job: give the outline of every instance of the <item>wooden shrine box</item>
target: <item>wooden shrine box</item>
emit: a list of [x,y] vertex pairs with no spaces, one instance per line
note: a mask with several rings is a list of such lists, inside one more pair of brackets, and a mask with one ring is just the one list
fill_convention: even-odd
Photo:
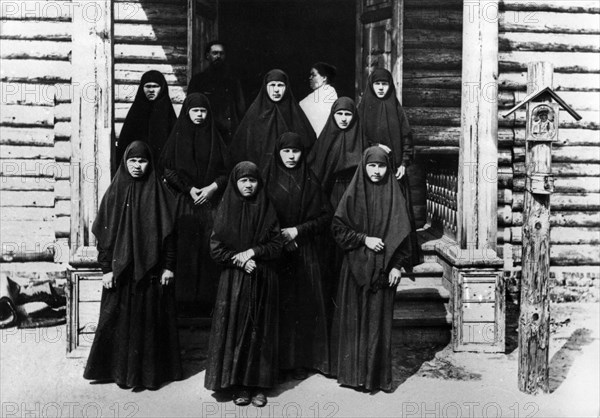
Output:
[[93,341],[98,321],[100,310],[100,303],[102,291],[102,273],[100,269],[93,268],[87,269],[70,269],[69,272],[67,298],[67,357],[75,358],[78,357],[87,357],[90,348]]

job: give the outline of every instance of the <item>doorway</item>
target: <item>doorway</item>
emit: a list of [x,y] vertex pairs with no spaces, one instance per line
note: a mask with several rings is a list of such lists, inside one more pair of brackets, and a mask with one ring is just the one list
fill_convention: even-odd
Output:
[[240,76],[246,100],[248,105],[254,100],[261,86],[264,74],[271,69],[280,68],[288,74],[295,97],[298,102],[309,93],[308,75],[312,64],[323,61],[336,66],[339,72],[334,83],[339,96],[355,97],[355,38],[356,6],[354,1],[342,0],[219,0],[218,37],[228,46],[228,60]]

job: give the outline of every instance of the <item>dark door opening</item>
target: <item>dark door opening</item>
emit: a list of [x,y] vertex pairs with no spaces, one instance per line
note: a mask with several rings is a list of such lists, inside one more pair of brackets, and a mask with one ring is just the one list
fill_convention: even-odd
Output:
[[338,75],[334,84],[339,96],[354,97],[355,65],[355,35],[356,7],[354,1],[344,0],[221,0],[219,4],[219,38],[228,45],[228,60],[239,73],[248,105],[253,101],[259,91],[264,74],[272,68],[280,68],[288,73],[293,91],[298,101],[305,97],[309,92],[308,75],[312,64],[319,61],[327,62],[337,67]]

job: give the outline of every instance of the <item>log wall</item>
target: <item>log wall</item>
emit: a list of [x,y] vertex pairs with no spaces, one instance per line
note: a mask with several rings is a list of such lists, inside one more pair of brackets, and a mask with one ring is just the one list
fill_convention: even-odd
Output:
[[33,0],[25,2],[3,2],[0,6],[0,90],[2,105],[0,124],[0,168],[1,244],[0,257],[5,261],[61,260],[68,255],[63,245],[69,235],[70,209],[70,141],[71,23],[72,5],[69,1],[55,2]]
[[[551,263],[555,287],[554,298],[570,300],[570,295],[578,296],[587,293],[581,288],[598,287],[600,267],[600,248],[598,244],[600,232],[600,112],[600,8],[597,2],[583,1],[553,1],[501,0],[499,18],[500,43],[499,64],[499,114],[521,101],[526,95],[527,63],[531,61],[548,61],[554,65],[554,88],[563,99],[583,116],[582,121],[575,121],[565,112],[561,112],[559,141],[552,146],[552,169],[555,176],[555,192],[551,198]],[[502,165],[503,184],[499,186],[499,208],[503,208],[503,217],[499,219],[499,244],[503,242],[503,250],[512,255],[516,265],[520,265],[521,257],[524,189],[525,185],[525,115],[523,111],[506,119],[499,117],[500,128],[505,134],[504,142],[512,149],[511,165]]]
[[428,169],[441,163],[445,166],[452,165],[457,166],[460,131],[462,38],[462,1],[432,1],[404,0],[404,42],[402,103],[406,111],[413,130],[417,156],[416,163],[409,171],[413,201],[418,227],[421,223],[419,210],[424,204],[427,218],[435,217],[433,207],[439,204],[432,200],[428,201],[423,187],[427,182]]
[[178,114],[184,99],[187,80],[187,0],[166,0],[149,2],[141,1],[126,1],[116,0],[114,4],[114,22],[115,86],[114,98],[115,102],[115,133],[118,138],[125,118],[137,91],[140,79],[144,72],[153,69],[160,71],[164,74],[168,82],[171,99]]

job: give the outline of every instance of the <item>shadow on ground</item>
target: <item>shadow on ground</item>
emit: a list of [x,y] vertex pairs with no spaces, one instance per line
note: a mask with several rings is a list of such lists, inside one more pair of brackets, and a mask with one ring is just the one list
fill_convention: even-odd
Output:
[[574,331],[562,347],[554,355],[550,360],[549,365],[549,383],[550,393],[554,392],[565,381],[571,367],[575,361],[582,353],[582,347],[586,346],[593,342],[592,331],[585,328],[580,328]]
[[409,378],[414,375],[436,379],[451,380],[480,380],[482,375],[469,372],[462,367],[455,365],[448,360],[440,357],[436,357],[436,353],[440,352],[446,348],[445,344],[434,344],[427,346],[418,346],[404,345],[393,347],[393,389],[394,391]]

